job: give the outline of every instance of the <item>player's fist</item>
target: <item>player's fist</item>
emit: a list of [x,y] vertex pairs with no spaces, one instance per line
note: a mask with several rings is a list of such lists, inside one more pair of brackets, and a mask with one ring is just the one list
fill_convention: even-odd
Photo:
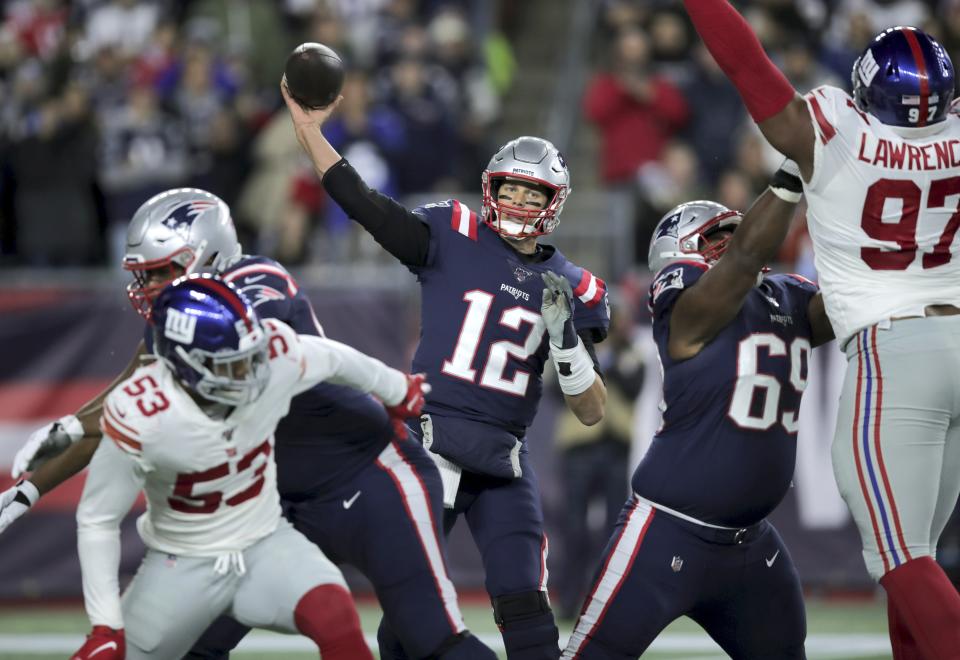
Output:
[[430,386],[426,381],[426,375],[422,373],[406,375],[407,389],[404,398],[397,404],[385,407],[393,425],[394,433],[398,438],[403,439],[407,437],[407,431],[404,423],[406,419],[419,417],[425,402],[425,395],[430,392]]
[[35,470],[41,465],[66,449],[69,445],[83,437],[84,433],[82,425],[79,419],[72,415],[67,415],[33,432],[29,437],[26,443],[17,452],[14,458],[11,474],[14,478],[18,478],[26,472]]
[[105,626],[94,626],[82,647],[69,660],[123,660],[125,656],[125,639],[123,629],[116,630]]
[[573,298],[572,287],[567,279],[551,271],[547,271],[541,275],[546,287],[543,291],[541,309],[541,314],[547,329],[552,345],[562,349],[570,349],[577,346],[578,340],[572,320]]
[[0,534],[4,531],[10,524],[23,515],[39,498],[39,492],[35,485],[28,481],[22,481],[0,494]]

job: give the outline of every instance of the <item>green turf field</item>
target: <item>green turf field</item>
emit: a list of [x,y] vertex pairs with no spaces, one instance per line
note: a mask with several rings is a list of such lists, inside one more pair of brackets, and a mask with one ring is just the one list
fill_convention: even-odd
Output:
[[[890,657],[886,633],[886,617],[883,602],[845,602],[810,600],[808,604],[808,629],[807,652],[810,659],[864,659],[877,660]],[[13,609],[0,609],[0,660],[49,660],[66,658],[79,647],[89,624],[79,608],[44,609],[28,607]],[[696,625],[688,620],[680,620],[664,632],[644,658],[701,660],[726,657]],[[299,637],[257,632],[250,635],[234,656],[246,660],[290,660],[317,657],[309,640]],[[469,628],[504,657],[501,642],[487,607],[480,605],[467,605],[462,608]],[[360,607],[363,624],[369,642],[374,646],[379,609],[375,604],[363,603]],[[561,640],[569,635],[571,623],[561,625]]]

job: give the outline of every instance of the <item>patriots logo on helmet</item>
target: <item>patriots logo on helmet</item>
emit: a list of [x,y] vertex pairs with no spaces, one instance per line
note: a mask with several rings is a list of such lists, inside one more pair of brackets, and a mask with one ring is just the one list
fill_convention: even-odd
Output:
[[657,232],[656,239],[663,238],[669,236],[677,237],[677,230],[682,213],[676,213],[661,222],[660,226]]
[[195,200],[175,207],[161,223],[163,225],[174,231],[181,231],[190,227],[200,213],[215,206],[215,202],[207,200]]

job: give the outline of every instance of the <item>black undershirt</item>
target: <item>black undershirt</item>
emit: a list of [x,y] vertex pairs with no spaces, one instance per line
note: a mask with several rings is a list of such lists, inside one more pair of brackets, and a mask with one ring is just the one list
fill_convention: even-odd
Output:
[[[430,228],[420,217],[389,197],[367,186],[358,173],[345,159],[342,158],[323,175],[322,183],[329,196],[339,204],[349,217],[364,227],[379,244],[402,263],[413,268],[426,266],[430,242]],[[596,371],[600,373],[594,345],[594,341],[601,341],[606,335],[597,329],[577,331],[593,361]],[[518,258],[527,263],[539,263],[547,260],[555,253],[555,247],[537,244],[534,254],[517,253]]]

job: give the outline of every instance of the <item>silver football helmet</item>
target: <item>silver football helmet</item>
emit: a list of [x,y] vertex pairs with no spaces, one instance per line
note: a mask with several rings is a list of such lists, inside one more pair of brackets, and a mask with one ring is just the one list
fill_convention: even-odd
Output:
[[[494,154],[482,175],[482,190],[483,198],[481,215],[484,222],[500,235],[516,238],[548,234],[556,228],[565,201],[571,190],[569,170],[562,155],[554,145],[548,141],[538,137],[522,136],[507,143]],[[507,178],[541,187],[549,198],[543,209],[535,210],[519,208],[497,202],[497,190]],[[515,222],[501,222],[501,213],[504,209]]]
[[180,276],[193,273],[206,267],[218,270],[229,260],[240,255],[241,249],[228,206],[217,196],[199,189],[179,188],[160,193],[145,202],[136,212],[128,227],[123,267],[134,273],[134,281],[127,286],[128,296],[135,309],[148,319],[153,300],[168,283]]
[[734,231],[743,218],[741,214],[715,202],[703,200],[698,200],[679,205],[667,212],[656,226],[651,241],[648,256],[648,266],[655,273],[672,262],[682,260],[695,260],[711,265],[719,259],[725,251],[729,242],[729,236],[712,242],[707,238],[711,233],[721,230]]

